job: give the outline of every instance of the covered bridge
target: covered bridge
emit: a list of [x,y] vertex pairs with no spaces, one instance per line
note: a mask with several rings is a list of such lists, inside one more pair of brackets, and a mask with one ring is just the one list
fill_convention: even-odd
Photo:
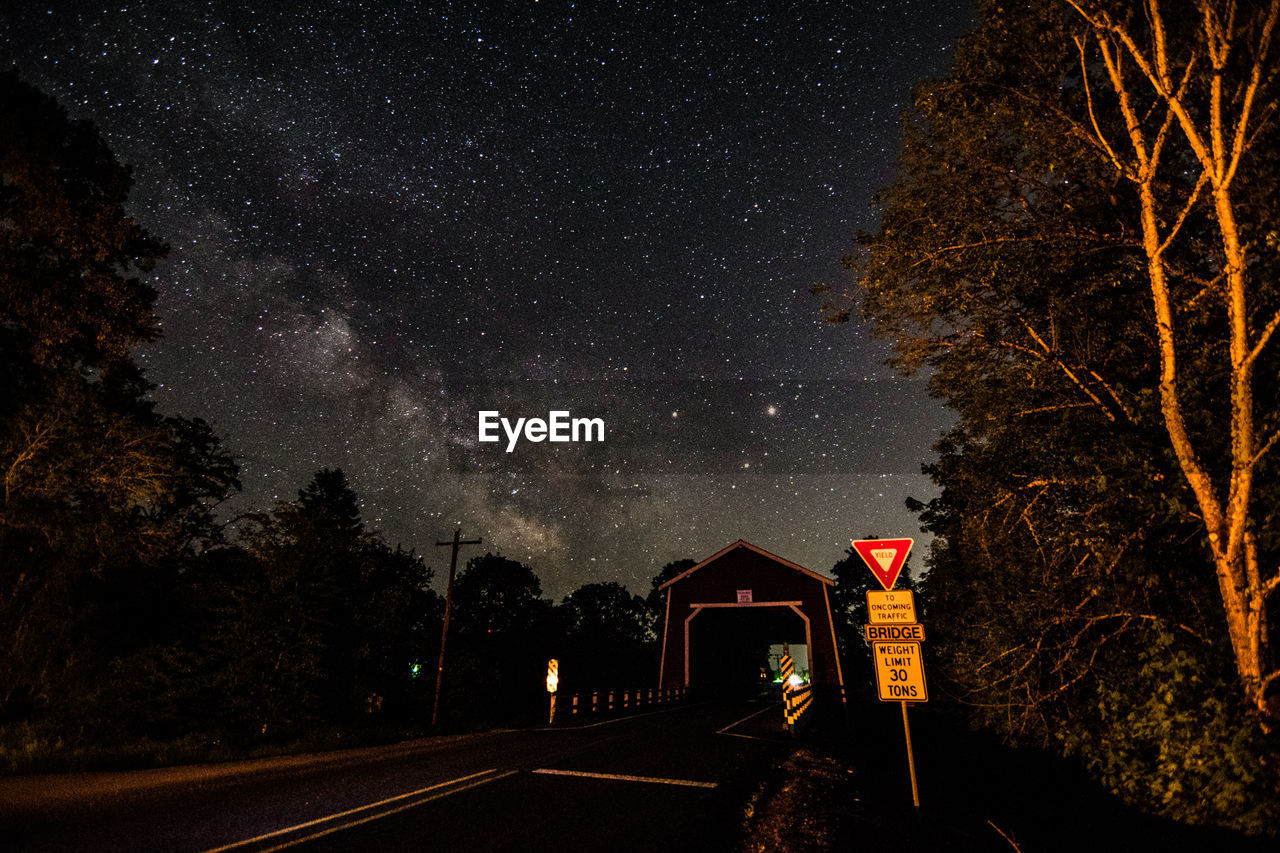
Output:
[[834,581],[740,539],[663,584],[665,603],[659,687],[688,686],[712,692],[742,692],[758,687],[776,668],[782,645],[789,645],[798,673],[806,671],[813,684],[844,687],[829,598]]

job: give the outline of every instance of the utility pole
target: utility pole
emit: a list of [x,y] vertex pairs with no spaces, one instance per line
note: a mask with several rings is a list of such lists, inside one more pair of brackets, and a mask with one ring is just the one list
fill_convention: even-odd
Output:
[[450,620],[453,590],[459,548],[463,545],[480,544],[482,539],[460,540],[460,529],[455,529],[452,540],[434,543],[439,547],[451,546],[452,552],[446,593],[446,597],[436,681],[431,724],[433,729],[437,727],[445,661],[445,652]]

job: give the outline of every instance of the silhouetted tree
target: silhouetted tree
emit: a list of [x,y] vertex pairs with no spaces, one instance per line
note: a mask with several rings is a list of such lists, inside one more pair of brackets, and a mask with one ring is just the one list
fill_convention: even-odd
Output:
[[519,634],[529,629],[551,605],[543,598],[540,580],[530,567],[499,555],[487,553],[471,559],[457,577],[454,589],[454,614],[460,634],[500,638]]
[[624,586],[615,582],[586,584],[565,597],[560,607],[566,616],[567,642],[566,661],[574,666],[563,666],[566,687],[572,689],[650,686],[657,663],[654,651],[653,617],[644,599],[630,594]]
[[0,74],[0,368],[0,475],[0,718],[82,708],[112,661],[173,638],[180,629],[169,606],[185,562],[217,538],[211,508],[238,487],[236,466],[205,423],[159,416],[145,396],[151,389],[129,357],[130,348],[157,335],[153,290],[139,279],[166,250],[122,211],[132,180],[88,122],[71,122],[58,104],[9,73]]
[[541,582],[530,567],[499,555],[488,553],[471,559],[455,581],[450,641],[443,706],[456,724],[473,726],[481,722],[537,715],[545,694],[544,676],[547,658],[559,656],[564,633],[550,600],[542,598]]
[[[279,504],[271,514],[257,516],[245,539],[260,566],[231,592],[240,607],[231,622],[233,637],[256,648],[244,650],[245,675],[236,680],[251,686],[265,699],[260,714],[262,726],[295,729],[308,721],[348,722],[382,706],[387,698],[404,699],[410,688],[412,662],[419,661],[435,618],[435,595],[429,591],[430,572],[415,553],[391,548],[363,527],[357,496],[340,469],[322,469],[299,493],[298,501]],[[239,666],[230,655],[226,656],[233,669]]]
[[697,561],[686,558],[667,563],[662,568],[651,580],[651,589],[646,598],[646,602],[656,621],[657,630],[661,630],[661,626],[665,615],[665,595],[660,591],[660,587],[665,583],[696,565]]
[[99,369],[128,359],[135,344],[158,337],[159,329],[152,307],[157,294],[133,273],[149,271],[168,250],[123,212],[132,181],[130,170],[115,159],[90,121],[71,121],[54,100],[19,80],[15,71],[0,74],[0,174],[0,218],[6,225],[0,232],[0,338],[4,341],[6,383],[11,390],[28,390],[33,368],[69,362]]

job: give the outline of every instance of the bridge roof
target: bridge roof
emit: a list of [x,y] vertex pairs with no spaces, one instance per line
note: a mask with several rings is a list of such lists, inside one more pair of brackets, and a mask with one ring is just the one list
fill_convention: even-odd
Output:
[[800,573],[833,587],[836,584],[834,580],[769,552],[762,548],[744,540],[739,539],[675,577],[670,579],[661,585],[658,589],[664,589],[684,579],[737,548],[745,548]]

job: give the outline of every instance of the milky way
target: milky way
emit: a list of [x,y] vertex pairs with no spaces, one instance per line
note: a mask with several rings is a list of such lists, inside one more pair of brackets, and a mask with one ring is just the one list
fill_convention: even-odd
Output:
[[[640,593],[667,560],[708,555],[738,537],[824,572],[854,537],[916,533],[903,499],[934,494],[920,467],[948,417],[917,379],[902,379],[882,364],[888,349],[855,324],[824,326],[809,287],[838,280],[855,231],[875,227],[872,193],[890,180],[912,82],[944,72],[970,13],[925,2],[676,4],[603,2],[256,4],[117,2],[110,6],[10,4],[0,15],[0,58],[80,117],[95,120],[118,157],[136,171],[131,213],[173,248],[154,276],[165,338],[140,353],[162,410],[210,420],[242,462],[243,508],[291,498],[320,466],[342,466],[360,495],[369,524],[441,565],[433,542],[461,530],[532,566],[556,597],[587,581],[619,580]],[[545,418],[552,409],[605,420],[603,443],[478,442],[477,412]]]

